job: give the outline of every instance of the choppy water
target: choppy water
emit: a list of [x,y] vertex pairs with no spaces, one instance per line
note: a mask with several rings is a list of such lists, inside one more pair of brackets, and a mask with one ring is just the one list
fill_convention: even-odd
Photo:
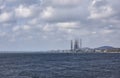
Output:
[[113,54],[101,53],[94,53],[84,54],[60,53],[44,53],[46,54],[38,53],[34,53],[26,54],[24,53],[18,54],[12,53],[14,54],[0,54],[0,78],[120,78],[120,54],[118,53]]

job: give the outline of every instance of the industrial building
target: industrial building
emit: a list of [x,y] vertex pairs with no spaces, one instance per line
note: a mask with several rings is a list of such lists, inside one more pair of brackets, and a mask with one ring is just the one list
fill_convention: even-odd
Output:
[[77,51],[75,52],[82,50],[82,39],[78,40],[77,39],[75,40],[71,40],[71,51]]

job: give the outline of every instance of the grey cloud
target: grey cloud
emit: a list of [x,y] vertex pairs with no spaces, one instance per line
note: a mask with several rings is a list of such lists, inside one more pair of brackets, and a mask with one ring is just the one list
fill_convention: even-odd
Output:
[[102,6],[105,6],[108,2],[105,0],[93,0],[92,4],[93,6],[98,8]]
[[41,4],[42,2],[42,0],[5,0],[4,2],[6,5],[11,7],[11,6],[15,7],[13,6],[17,6],[21,4],[29,6],[30,5]]
[[93,0],[91,4],[89,9],[90,11],[90,17],[88,18],[94,19],[98,19],[107,18],[113,15],[114,13],[114,11],[112,7],[108,4],[106,0]]
[[[43,18],[41,19],[47,22],[65,22],[78,21],[82,21],[86,19],[88,15],[88,13],[87,9],[84,9],[80,7],[72,8],[67,8],[61,9],[63,8],[57,8],[51,7],[53,10],[52,14],[53,12],[53,16],[51,16],[47,18]],[[45,12],[49,12],[51,11],[47,11]],[[43,12],[45,10],[44,8]],[[84,10],[85,13],[83,13]]]
[[[87,40],[86,42],[91,43],[92,40],[96,41],[92,44],[89,44],[85,43],[86,46],[91,46],[96,45],[98,46],[104,44],[111,44],[119,46],[120,45],[116,42],[119,42],[120,37],[119,39],[120,30],[119,32],[120,26],[120,17],[119,12],[120,14],[119,4],[119,0],[114,0],[116,1],[110,0],[74,0],[70,2],[70,0],[63,0],[67,2],[62,2],[62,0],[14,0],[3,0],[3,3],[0,4],[0,15],[1,15],[6,12],[6,13],[10,13],[10,20],[5,21],[5,19],[4,18],[4,22],[0,22],[0,29],[1,33],[0,35],[4,42],[10,39],[12,41],[18,42],[21,41],[21,42],[25,40],[27,44],[27,38],[28,40],[29,38],[28,43],[36,41],[37,42],[46,42],[45,40],[49,41],[52,40],[56,40],[56,42],[60,43],[60,41],[68,40],[80,37]],[[14,11],[19,7],[22,6],[22,10],[25,10],[20,13],[18,10],[18,13]],[[29,14],[25,14],[29,11],[32,12]],[[98,42],[100,39],[103,43]],[[114,42],[115,39],[115,44]]]

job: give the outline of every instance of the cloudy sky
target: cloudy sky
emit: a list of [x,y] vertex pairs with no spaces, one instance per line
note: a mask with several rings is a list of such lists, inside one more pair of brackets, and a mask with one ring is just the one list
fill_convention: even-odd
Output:
[[82,38],[84,47],[96,47],[108,45],[118,47],[120,47],[120,18],[120,10],[119,6],[120,4],[119,0],[0,0],[0,51],[37,51],[42,50],[63,49],[69,49],[70,45],[70,41],[71,39],[75,39]]

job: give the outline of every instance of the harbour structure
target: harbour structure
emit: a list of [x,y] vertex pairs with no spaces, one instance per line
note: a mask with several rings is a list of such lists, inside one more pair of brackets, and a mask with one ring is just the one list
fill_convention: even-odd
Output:
[[75,52],[74,51],[76,52],[81,50],[82,48],[82,39],[78,40],[77,39],[75,40],[71,40],[71,51]]

